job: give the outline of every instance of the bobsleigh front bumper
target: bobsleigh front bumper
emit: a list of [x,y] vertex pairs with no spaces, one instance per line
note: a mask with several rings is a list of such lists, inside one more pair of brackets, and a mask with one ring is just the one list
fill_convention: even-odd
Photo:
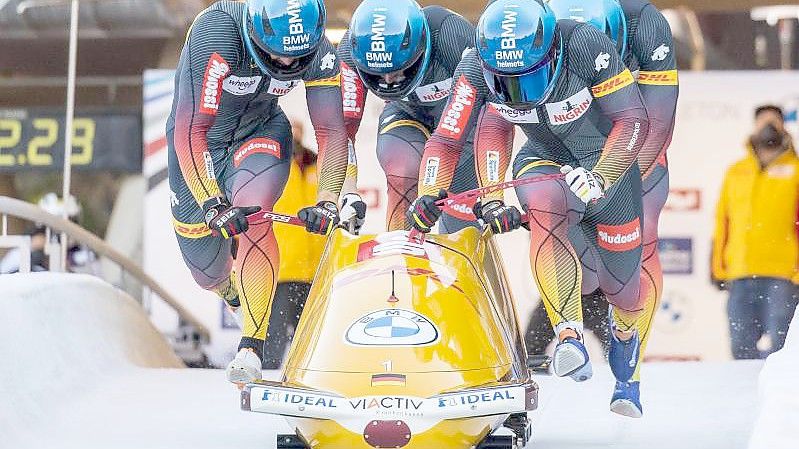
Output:
[[535,410],[538,405],[538,385],[531,380],[523,384],[510,384],[461,390],[437,395],[425,398],[413,396],[398,395],[347,397],[323,391],[287,386],[279,382],[262,381],[248,384],[241,391],[241,410],[291,417],[330,420],[341,422],[414,417],[431,423],[449,420],[509,414]]

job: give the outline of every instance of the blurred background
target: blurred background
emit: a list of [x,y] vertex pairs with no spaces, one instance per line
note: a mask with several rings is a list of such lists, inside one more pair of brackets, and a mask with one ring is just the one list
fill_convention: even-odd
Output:
[[[40,204],[52,213],[69,215],[71,220],[96,235],[127,261],[142,266],[155,285],[109,261],[107,254],[93,250],[69,249],[78,260],[73,267],[98,274],[144,303],[160,330],[196,349],[198,341],[211,336],[211,350],[190,350],[187,361],[221,365],[234,349],[237,332],[216,299],[195,286],[179,258],[169,222],[169,192],[166,186],[164,121],[171,105],[172,75],[188,26],[196,14],[212,2],[197,0],[85,0],[80,2],[72,156],[73,173],[70,189],[75,204],[42,199],[51,191],[61,198],[68,56],[69,0],[0,0],[0,195]],[[799,63],[799,5],[780,5],[781,1],[665,0],[653,2],[664,12],[673,30],[682,83],[674,142],[669,153],[672,165],[672,196],[663,217],[661,254],[667,274],[660,330],[666,337],[653,337],[650,355],[664,359],[716,360],[730,358],[723,295],[711,288],[709,270],[714,208],[726,166],[747,154],[744,144],[752,128],[752,113],[757,104],[775,103],[784,109],[787,129],[795,132],[799,77],[793,71]],[[385,182],[374,157],[374,125],[379,105],[372,98],[359,138],[362,192],[370,207],[366,231],[383,229],[382,198]],[[357,0],[327,0],[329,36],[335,43],[341,36]],[[518,302],[526,313],[538,299],[525,266],[511,272]],[[290,116],[310,129],[300,87],[280,101]],[[469,0],[421,1],[447,6],[475,21],[485,1]],[[19,219],[12,213],[3,217],[3,235],[29,234],[36,221]],[[53,262],[56,249],[48,230],[43,258]],[[526,245],[513,245],[522,235],[502,238],[510,254]],[[316,146],[311,132],[306,132],[302,143],[314,151]],[[17,246],[15,240],[5,239],[0,255]],[[698,349],[687,342],[704,339]]]

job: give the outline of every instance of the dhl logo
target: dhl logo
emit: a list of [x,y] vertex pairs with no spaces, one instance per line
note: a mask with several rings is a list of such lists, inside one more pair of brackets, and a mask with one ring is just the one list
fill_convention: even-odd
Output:
[[195,224],[183,223],[173,218],[173,226],[176,233],[182,237],[191,239],[198,238],[202,238],[211,235],[211,232],[205,223],[197,223]]
[[337,87],[341,85],[341,74],[334,75],[336,76],[317,80],[309,81],[304,83],[306,87],[323,86],[332,86]]
[[638,83],[644,85],[678,85],[678,79],[677,70],[671,70],[667,71],[640,71],[638,78]]
[[634,80],[629,69],[625,69],[624,71],[613,77],[591,88],[593,94],[595,98],[599,98],[615,92],[627,86],[632,84]]

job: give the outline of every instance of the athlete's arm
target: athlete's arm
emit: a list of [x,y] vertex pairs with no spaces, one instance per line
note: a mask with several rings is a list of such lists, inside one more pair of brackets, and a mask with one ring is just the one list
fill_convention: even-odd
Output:
[[[513,146],[515,125],[507,121],[494,110],[490,105],[485,105],[480,115],[475,130],[474,142],[475,158],[475,167],[480,188],[503,182],[510,162]],[[485,194],[484,199],[496,199],[501,200],[505,197],[502,191]]]
[[346,176],[348,156],[348,141],[343,119],[339,66],[334,47],[325,39],[320,48],[313,64],[304,77],[308,110],[315,133],[319,152],[319,181],[318,200],[337,203]]
[[341,190],[345,194],[357,193],[357,159],[355,149],[356,136],[362,119],[368,91],[355,69],[355,63],[352,57],[348,30],[338,45],[337,54],[340,67],[342,104],[345,127],[349,141],[348,161],[345,180]]
[[638,89],[631,73],[621,60],[612,42],[608,37],[590,25],[581,25],[574,33],[570,42],[571,62],[577,72],[590,83],[593,97],[603,113],[613,123],[599,159],[592,171],[600,176],[605,190],[615,183],[636,160],[648,133],[648,118]]
[[354,142],[362,119],[365,104],[368,91],[359,76],[355,68],[355,63],[351,54],[351,47],[349,39],[349,31],[347,31],[342,38],[337,49],[338,60],[340,65],[341,77],[341,88],[343,112],[347,133],[350,140]]
[[214,150],[207,140],[207,133],[214,123],[220,108],[223,81],[238,62],[241,40],[236,22],[225,12],[217,10],[210,10],[198,16],[189,30],[183,53],[188,57],[178,70],[178,81],[175,96],[175,118],[174,143],[180,170],[197,203],[201,206],[210,198],[222,196],[214,171],[211,151],[221,151],[221,149]]
[[663,156],[671,141],[674,125],[677,100],[679,91],[677,69],[672,34],[668,23],[663,16],[653,5],[649,4],[642,9],[635,38],[632,43],[631,52],[639,59],[640,68],[638,84],[649,119],[649,131],[641,149],[638,159],[642,175],[646,176],[654,167],[657,160]]
[[462,60],[453,76],[453,87],[437,127],[426,143],[419,174],[419,195],[437,195],[440,189],[446,189],[450,187],[457,163],[464,145],[477,120],[479,114],[484,104],[487,89],[475,55],[473,50]]
[[[475,127],[474,143],[475,157],[475,167],[480,187],[503,182],[508,167],[511,156],[514,133],[514,125],[504,119],[487,104],[481,108]],[[475,48],[475,33],[473,25],[458,14],[452,13],[441,24],[438,41],[442,62],[454,72],[468,49]],[[486,195],[484,199],[503,199],[503,192],[497,191]]]

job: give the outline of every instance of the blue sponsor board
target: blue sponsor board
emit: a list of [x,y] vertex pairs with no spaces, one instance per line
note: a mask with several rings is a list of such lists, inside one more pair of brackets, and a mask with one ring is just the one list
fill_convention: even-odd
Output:
[[663,273],[674,275],[688,275],[693,274],[693,244],[691,238],[660,238],[658,242],[658,249]]

